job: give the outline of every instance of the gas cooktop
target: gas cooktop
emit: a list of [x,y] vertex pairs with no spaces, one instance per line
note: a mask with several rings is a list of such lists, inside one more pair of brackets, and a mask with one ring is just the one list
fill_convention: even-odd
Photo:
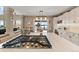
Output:
[[52,47],[46,36],[44,35],[40,36],[42,35],[22,35],[18,37],[17,37],[14,39],[8,42],[5,43],[5,45],[4,43],[2,47],[5,48],[36,48],[34,49],[39,48],[52,48]]

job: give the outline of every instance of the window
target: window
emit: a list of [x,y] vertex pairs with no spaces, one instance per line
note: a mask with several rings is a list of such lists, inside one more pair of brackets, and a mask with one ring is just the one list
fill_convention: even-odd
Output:
[[4,21],[2,20],[0,20],[0,26],[3,25],[4,25]]
[[39,22],[42,28],[42,29],[47,30],[48,24],[47,20],[46,22]]
[[48,28],[48,23],[47,18],[42,20],[37,18],[36,18],[35,22],[35,26],[38,26],[39,23],[39,26],[42,28],[40,29],[47,30]]
[[[6,30],[4,22],[5,21],[1,18],[0,19],[0,35],[5,34]],[[4,14],[4,7],[0,7],[0,17],[2,17]]]
[[4,20],[0,20],[0,35],[5,34],[6,31],[4,23]]
[[3,15],[4,13],[4,7],[0,7],[0,15]]
[[[0,19],[0,29],[4,29],[5,25],[4,24],[4,20],[2,19]],[[4,13],[4,7],[0,6],[0,15],[3,15]]]
[[[4,20],[1,20],[0,18],[0,29],[4,28]],[[4,13],[4,7],[0,6],[0,15],[3,15]]]
[[2,20],[0,20],[0,29],[4,29],[5,28],[4,23],[4,21]]
[[21,29],[21,20],[14,20],[13,23],[13,31],[16,31]]
[[19,28],[17,27],[21,28],[21,20],[16,20],[16,27]]

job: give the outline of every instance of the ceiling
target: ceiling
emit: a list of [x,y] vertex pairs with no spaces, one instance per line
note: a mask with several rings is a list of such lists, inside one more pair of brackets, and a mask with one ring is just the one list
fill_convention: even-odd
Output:
[[52,16],[57,15],[61,13],[69,10],[73,8],[73,6],[9,6],[14,9],[17,15],[21,15],[34,16],[40,16],[40,10],[43,10],[43,16]]

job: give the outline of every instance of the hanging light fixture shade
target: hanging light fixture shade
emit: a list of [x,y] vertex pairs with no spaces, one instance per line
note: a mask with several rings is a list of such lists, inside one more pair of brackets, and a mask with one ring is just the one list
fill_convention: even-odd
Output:
[[45,11],[41,10],[39,12],[39,16],[36,17],[36,21],[46,21],[47,19],[47,17],[43,15],[43,12]]
[[40,20],[43,20],[43,10],[40,10]]

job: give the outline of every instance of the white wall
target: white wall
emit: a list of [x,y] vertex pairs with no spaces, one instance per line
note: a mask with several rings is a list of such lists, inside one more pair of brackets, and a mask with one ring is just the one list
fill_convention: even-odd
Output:
[[[55,30],[57,27],[57,23],[55,23],[59,20],[63,20],[66,21],[67,20],[72,22],[73,24],[73,21],[78,22],[79,22],[79,7],[76,8],[69,12],[67,12],[60,16],[56,17],[53,18],[54,28]],[[74,26],[69,26],[68,28],[70,31],[73,27]],[[77,28],[78,30],[79,26],[77,26],[73,28],[77,29],[75,28]]]
[[[60,16],[56,17],[53,18],[53,25],[54,27],[53,32],[56,28],[59,33],[59,37],[60,36],[70,41],[75,44],[79,45],[79,25],[78,27],[79,21],[79,7],[76,8],[69,12],[67,12]],[[67,24],[72,24],[67,26],[66,25],[62,26],[58,26],[57,21],[60,20],[71,22]],[[65,30],[62,28],[67,27],[67,30]],[[62,29],[58,29],[59,28],[60,28]],[[75,20],[75,24],[74,22]],[[62,23],[62,25],[63,25],[63,24]],[[72,25],[73,25],[73,26],[72,27]]]

